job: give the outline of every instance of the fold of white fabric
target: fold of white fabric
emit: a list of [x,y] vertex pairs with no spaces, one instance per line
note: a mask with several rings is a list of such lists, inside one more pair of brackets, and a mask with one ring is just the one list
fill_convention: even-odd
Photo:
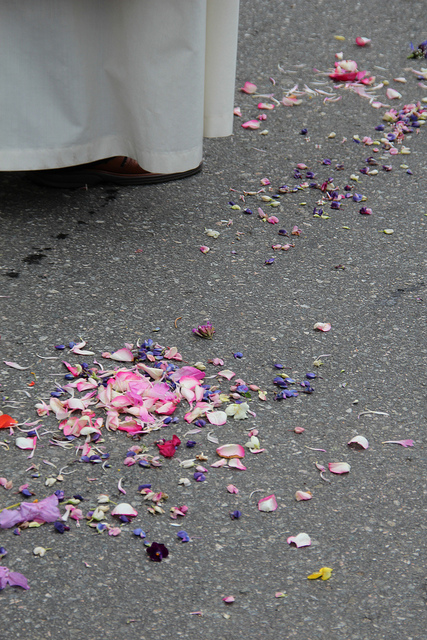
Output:
[[[232,128],[238,0],[211,0],[208,17],[205,0],[40,0],[0,0],[0,171],[18,171],[57,168],[81,164],[116,155],[134,157],[145,170],[158,173],[174,173],[192,169],[201,163],[204,121],[208,135],[230,135]],[[228,50],[235,53],[227,59],[221,56],[229,40]],[[205,48],[209,50],[205,81]]]

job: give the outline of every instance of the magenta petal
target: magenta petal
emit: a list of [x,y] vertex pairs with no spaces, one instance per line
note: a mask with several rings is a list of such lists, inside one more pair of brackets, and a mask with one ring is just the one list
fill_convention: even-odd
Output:
[[251,120],[242,124],[241,126],[246,129],[258,129],[260,126],[260,122],[257,120]]
[[256,92],[257,90],[257,86],[253,83],[246,81],[243,86],[240,90],[245,93],[250,94],[252,94]]
[[261,511],[268,512],[275,511],[278,507],[277,501],[274,494],[271,495],[266,497],[259,500],[258,503],[258,509]]

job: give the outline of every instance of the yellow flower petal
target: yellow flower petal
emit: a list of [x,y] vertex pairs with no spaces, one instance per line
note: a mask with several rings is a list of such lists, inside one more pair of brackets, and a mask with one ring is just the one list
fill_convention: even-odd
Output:
[[328,567],[322,567],[316,572],[312,574],[311,574],[306,578],[311,579],[315,579],[320,578],[323,580],[328,580],[331,576],[333,569]]

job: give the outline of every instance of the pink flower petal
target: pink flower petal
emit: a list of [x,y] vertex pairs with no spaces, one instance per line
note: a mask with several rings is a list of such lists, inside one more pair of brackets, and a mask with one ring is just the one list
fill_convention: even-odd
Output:
[[247,94],[252,94],[256,92],[257,91],[257,87],[255,84],[248,81],[244,83],[243,87],[240,88],[240,92],[241,91]]
[[339,462],[337,463],[329,463],[328,466],[330,472],[336,474],[344,474],[349,472],[350,470],[350,465],[347,463],[343,462]]
[[271,103],[264,103],[262,102],[257,105],[258,109],[272,110],[274,109],[274,105]]
[[117,536],[121,534],[121,529],[118,527],[113,527],[109,529],[108,534],[111,536]]
[[247,470],[247,469],[238,458],[231,458],[228,463],[228,467],[237,469],[238,470]]
[[134,356],[130,350],[125,348],[123,348],[118,350],[110,355],[110,358],[116,361],[123,362],[133,362],[134,358]]
[[35,449],[37,440],[36,436],[32,437],[18,437],[15,442],[16,446],[21,449],[26,450],[31,450]]
[[296,490],[295,497],[296,501],[304,501],[312,499],[312,495],[310,491],[306,491],[298,490],[297,492]]
[[241,126],[246,129],[258,129],[260,126],[260,122],[257,120],[251,120],[242,124]]
[[210,248],[205,245],[201,245],[199,248],[201,252],[205,254],[210,251]]
[[302,427],[298,427],[298,426],[294,428],[294,432],[298,434],[300,434],[304,432],[306,430]]
[[224,467],[227,463],[225,459],[221,459],[212,464],[209,466],[216,468]]
[[235,109],[234,107],[233,114],[238,117],[239,117],[243,116],[242,115],[240,107],[236,107]]
[[319,322],[315,324],[313,328],[316,330],[324,332],[327,332],[331,330],[331,324],[329,323],[325,323]]
[[217,375],[225,378],[230,381],[236,374],[230,370],[225,370],[218,372],[218,374]]
[[230,493],[234,494],[238,494],[239,492],[239,490],[233,485],[231,484],[227,486],[227,491]]
[[30,366],[28,366],[24,367],[14,362],[4,361],[4,365],[5,364],[10,367],[19,370],[25,370],[30,368]]
[[222,599],[226,604],[230,604],[234,602],[235,600],[236,599],[232,596],[226,596],[228,597],[223,597]]
[[297,548],[298,548],[311,545],[311,540],[307,533],[300,533],[296,536],[291,536],[287,538],[287,543],[290,544],[295,544]]
[[363,47],[370,44],[371,42],[371,40],[365,37],[357,37],[355,41],[358,46]]
[[355,445],[361,448],[366,449],[370,446],[367,439],[363,436],[356,436],[350,440],[347,444],[350,446],[354,444]]
[[414,445],[414,441],[410,439],[406,439],[408,440],[390,441],[385,441],[381,443],[384,444],[390,443],[394,444],[398,444],[404,447],[413,447]]
[[278,507],[277,501],[274,494],[271,495],[266,497],[259,500],[258,503],[258,509],[261,511],[268,512],[275,511]]
[[227,414],[223,411],[214,411],[206,414],[206,417],[209,422],[214,425],[219,426],[225,424],[227,420]]
[[111,515],[116,516],[124,515],[130,517],[134,517],[138,515],[138,513],[130,504],[126,503],[120,503],[112,510]]
[[267,218],[267,222],[271,224],[276,224],[280,221],[279,220],[276,216],[271,216]]
[[393,99],[397,99],[402,97],[402,94],[392,88],[388,88],[386,92],[387,97],[389,100]]
[[235,444],[226,444],[216,448],[216,452],[220,457],[228,459],[235,458],[245,458],[245,449],[241,445]]

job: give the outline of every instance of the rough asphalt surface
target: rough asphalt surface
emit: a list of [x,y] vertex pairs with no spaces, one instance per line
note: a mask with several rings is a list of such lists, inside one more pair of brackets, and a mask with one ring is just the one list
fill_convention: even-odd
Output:
[[[374,109],[367,99],[340,88],[341,101],[324,103],[322,94],[302,96],[301,106],[275,108],[258,131],[243,130],[241,123],[258,115],[257,100],[236,90],[236,103],[242,111],[232,138],[206,141],[204,173],[181,182],[138,188],[97,187],[89,190],[63,191],[33,186],[23,174],[1,175],[1,366],[1,409],[21,421],[37,419],[33,404],[64,380],[61,360],[53,345],[84,338],[97,355],[148,338],[178,349],[187,363],[205,362],[208,377],[219,371],[207,359],[221,357],[238,376],[267,390],[267,401],[251,400],[255,417],[204,430],[193,436],[198,445],[187,452],[182,444],[179,459],[203,452],[207,457],[207,482],[196,482],[174,457],[157,470],[122,466],[130,441],[123,433],[105,435],[111,468],[73,462],[75,453],[50,446],[45,435],[30,462],[5,429],[0,439],[11,443],[9,452],[0,447],[0,475],[14,482],[11,491],[0,487],[1,508],[20,501],[17,487],[28,482],[39,500],[61,488],[67,495],[82,494],[85,514],[101,492],[133,503],[140,515],[116,537],[95,533],[85,522],[60,536],[49,523],[14,536],[12,530],[0,530],[0,544],[9,552],[0,563],[27,576],[30,591],[6,587],[0,594],[2,617],[0,638],[116,640],[120,637],[219,640],[245,637],[366,640],[424,639],[427,590],[425,555],[426,528],[425,401],[425,255],[427,126],[405,137],[412,154],[393,157],[353,141],[353,135],[377,137],[385,108]],[[242,0],[236,89],[248,80],[279,99],[295,85],[331,91],[333,82],[312,70],[330,70],[339,51],[403,94],[400,100],[387,101],[384,87],[376,91],[379,101],[399,107],[427,96],[411,68],[427,68],[427,60],[408,60],[409,42],[425,41],[424,2],[362,2]],[[283,195],[276,209],[250,195],[244,205],[233,190],[258,191],[262,177],[270,178],[273,195],[281,184],[296,185],[293,172],[297,163],[306,163],[320,182],[333,175],[336,187],[351,183],[373,211],[371,216],[359,215],[360,205],[348,199],[339,211],[324,207],[329,219],[312,217],[320,191],[312,189]],[[209,468],[218,457],[206,434],[211,430],[221,443],[246,443],[249,429],[258,428],[263,454],[245,456],[247,471]],[[299,380],[315,369],[314,394],[274,402],[274,363],[282,363],[290,376]],[[136,487],[145,481],[169,495],[165,515],[151,516]],[[131,534],[136,525],[169,548],[169,557],[159,564],[148,560],[143,540]],[[192,539],[184,544],[178,540],[168,507],[187,504],[189,513],[179,524]],[[303,231],[289,251],[272,251],[271,244],[286,241],[276,231],[296,225]],[[350,474],[321,476],[313,463],[349,462]],[[196,338],[190,329],[210,319],[217,330],[213,342]],[[178,407],[179,424],[161,431],[162,437],[183,436],[190,428]],[[279,505],[274,513],[260,513],[256,501],[274,492]],[[57,474],[44,460],[75,472],[49,488],[44,482]],[[287,544],[287,536],[308,532],[313,545],[298,549]],[[374,154],[379,161],[378,176],[361,175],[359,171]],[[366,436],[371,447],[360,452],[346,445],[357,434]],[[307,580],[308,575],[324,566],[334,568],[330,580]],[[263,222],[257,215],[258,206],[281,220],[279,226]],[[313,500],[297,503],[293,496],[298,489],[312,491]],[[255,210],[252,216],[230,208],[230,200]],[[356,36],[369,36],[372,46],[359,49],[354,43]],[[314,332],[313,325],[320,321],[333,325],[329,333]],[[155,454],[156,432],[141,440]],[[10,360],[32,368],[21,372],[2,363]],[[413,439],[410,449],[383,441]],[[35,546],[50,548],[44,557],[33,556]],[[52,415],[42,423],[52,431],[58,423]],[[205,227],[220,231],[218,239],[205,236]],[[312,363],[320,354],[329,354],[317,370]],[[116,486],[121,476],[128,495],[122,497]],[[182,476],[192,479],[189,488],[177,485]],[[230,482],[239,488],[238,496],[226,492]],[[33,461],[40,470],[36,479],[28,469]],[[238,508],[243,516],[232,521],[229,513]],[[236,601],[228,606],[221,599],[232,594]],[[198,247],[205,244],[212,250],[203,256]],[[360,176],[359,184],[349,181],[352,173]],[[382,171],[382,164],[393,164],[393,171]],[[83,361],[67,352],[67,361]],[[392,81],[403,76],[407,84]]]

